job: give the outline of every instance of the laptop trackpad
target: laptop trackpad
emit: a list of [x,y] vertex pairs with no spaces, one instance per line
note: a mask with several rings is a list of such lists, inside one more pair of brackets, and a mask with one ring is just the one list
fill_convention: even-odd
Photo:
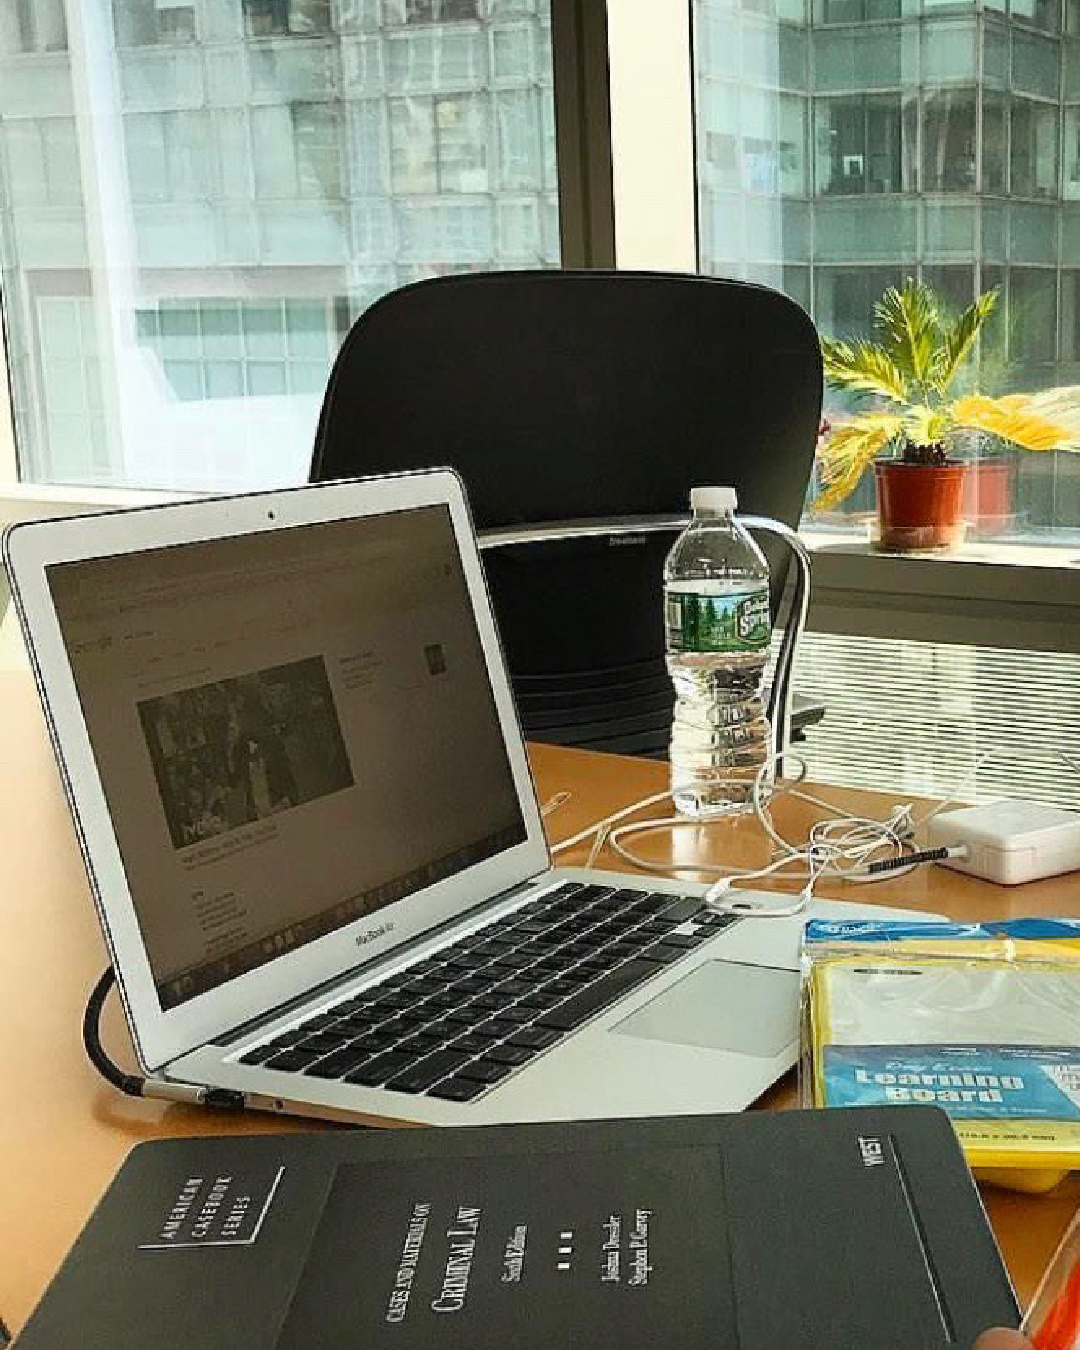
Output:
[[645,1039],[737,1052],[767,1058],[776,1057],[798,1039],[799,974],[792,970],[708,960],[613,1028],[614,1032]]

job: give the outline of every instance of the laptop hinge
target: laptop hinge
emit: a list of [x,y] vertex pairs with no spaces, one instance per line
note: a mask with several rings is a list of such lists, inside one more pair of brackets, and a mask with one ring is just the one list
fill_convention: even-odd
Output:
[[221,1048],[228,1048],[238,1041],[259,1033],[263,1028],[372,972],[392,962],[396,963],[409,953],[455,931],[467,921],[481,921],[485,914],[535,889],[541,879],[551,874],[542,873],[502,892],[469,911],[467,915],[459,914],[367,962],[363,962],[256,1017],[210,1039],[208,1043]]

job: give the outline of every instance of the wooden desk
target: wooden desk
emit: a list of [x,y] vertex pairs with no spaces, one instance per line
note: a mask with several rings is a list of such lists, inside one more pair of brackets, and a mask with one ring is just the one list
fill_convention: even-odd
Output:
[[[0,893],[3,905],[3,941],[0,947],[4,1017],[0,1054],[5,1099],[0,1120],[0,1312],[15,1330],[20,1328],[123,1157],[136,1142],[163,1135],[280,1131],[320,1126],[257,1114],[230,1115],[121,1097],[98,1078],[84,1058],[80,1030],[86,995],[104,966],[103,948],[31,682],[25,674],[0,671]],[[538,746],[532,756],[541,801],[564,789],[573,794],[548,820],[552,840],[568,837],[593,820],[665,786],[666,765]],[[928,868],[868,888],[839,887],[843,895],[976,918],[1042,913],[1080,915],[1080,876],[1007,890],[938,869]],[[1030,1197],[986,1189],[987,1207],[1021,1298],[1028,1299],[1043,1265],[1080,1200],[1080,1183],[1070,1177],[1052,1196]],[[751,822],[730,823],[680,832],[673,847],[666,835],[646,836],[636,846],[658,858],[709,859],[747,865],[764,862],[767,848]],[[814,809],[790,799],[776,804],[777,825],[792,838],[804,833]],[[823,788],[824,796],[880,813],[888,799]],[[125,1032],[113,1005],[105,1036],[114,1054],[123,1059]],[[761,1105],[782,1108],[795,1104],[790,1080],[770,1092]],[[582,849],[564,861],[584,861]]]

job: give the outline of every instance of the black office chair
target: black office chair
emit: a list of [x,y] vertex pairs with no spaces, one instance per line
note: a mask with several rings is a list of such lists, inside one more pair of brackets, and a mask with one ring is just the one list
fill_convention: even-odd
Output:
[[[320,417],[310,477],[316,481],[442,465],[455,467],[464,479],[485,554],[485,567],[525,733],[529,738],[624,753],[666,755],[673,695],[664,664],[661,586],[663,559],[688,510],[689,487],[704,483],[733,484],[742,510],[797,524],[807,489],[821,410],[822,368],[817,334],[805,311],[784,295],[756,285],[700,276],[598,271],[536,271],[455,275],[413,284],[382,297],[356,320],[335,361]],[[763,540],[771,561],[775,616],[789,561],[784,549]]]

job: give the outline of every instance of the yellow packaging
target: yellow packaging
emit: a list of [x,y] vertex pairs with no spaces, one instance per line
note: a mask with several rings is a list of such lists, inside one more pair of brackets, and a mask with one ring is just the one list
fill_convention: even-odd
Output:
[[807,927],[803,950],[803,1023],[802,1096],[806,1105],[935,1104],[948,1111],[970,1164],[989,1180],[1030,1190],[1046,1190],[1080,1162],[1080,923],[1070,920],[1039,919],[977,924],[812,921]]

